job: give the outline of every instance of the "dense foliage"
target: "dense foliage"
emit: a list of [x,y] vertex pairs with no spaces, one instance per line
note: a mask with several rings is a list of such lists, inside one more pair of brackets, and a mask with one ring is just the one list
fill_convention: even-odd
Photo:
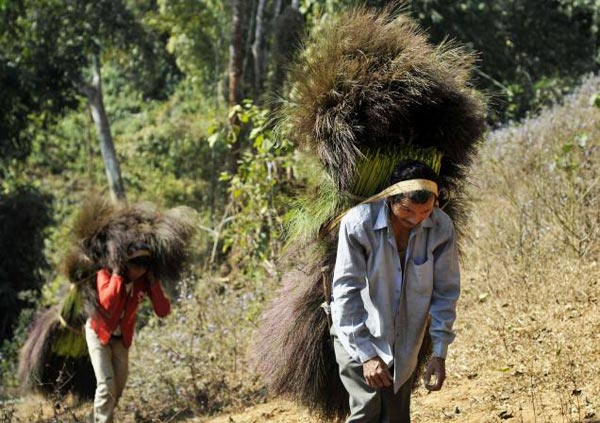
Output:
[[450,37],[465,43],[480,55],[479,86],[488,90],[494,100],[490,120],[497,123],[512,119],[521,119],[526,113],[539,111],[541,107],[556,102],[574,86],[582,73],[598,70],[600,40],[598,32],[600,20],[599,3],[593,0],[561,0],[557,1],[529,0],[504,0],[489,2],[474,0],[451,2],[439,0],[420,1],[412,0],[410,4],[416,15],[431,35],[432,39],[438,42]]
[[[351,0],[256,0],[236,2],[217,0],[102,0],[98,1],[0,0],[0,294],[0,340],[7,340],[2,348],[2,397],[15,396],[12,371],[17,350],[33,309],[56,302],[64,283],[55,276],[70,223],[85,193],[94,190],[106,191],[106,174],[97,135],[83,88],[92,80],[94,65],[101,69],[104,104],[129,201],[150,200],[163,206],[188,205],[199,211],[200,221],[190,284],[206,272],[218,282],[203,280],[197,287],[186,286],[181,307],[187,311],[216,304],[224,297],[238,316],[252,325],[267,289],[262,284],[261,274],[277,280],[276,260],[281,254],[284,215],[295,204],[289,200],[309,178],[316,178],[320,171],[307,166],[300,153],[274,132],[270,113],[281,108],[280,98],[290,93],[285,79],[303,34],[318,30],[331,16],[355,3]],[[529,116],[551,103],[560,102],[586,72],[598,71],[600,6],[597,0],[523,0],[475,1],[411,0],[403,6],[388,0],[368,0],[368,5],[379,8],[391,5],[408,11],[421,23],[434,43],[453,38],[479,54],[477,85],[492,99],[488,122],[500,125]],[[579,226],[571,218],[591,203],[582,180],[594,165],[587,158],[595,148],[588,132],[573,133],[552,148],[553,161],[542,165],[568,191],[555,193],[558,201],[540,205],[551,209],[566,249],[580,257],[588,257],[592,248],[589,235],[598,229],[593,214]],[[207,389],[236,390],[235,381],[217,382],[205,379],[185,392],[186,401],[205,402],[196,410],[212,412],[225,406],[206,403]],[[230,73],[230,55],[236,48],[242,53],[241,74]],[[243,101],[231,102],[230,80],[239,77]],[[234,17],[240,18],[242,42],[237,45],[231,31]],[[199,323],[201,335],[209,338],[214,329],[206,320]],[[175,349],[168,354],[182,353],[191,373],[195,371],[191,357]],[[235,336],[250,336],[247,327]],[[253,285],[246,294],[240,284]],[[219,320],[218,328],[226,329],[226,322]],[[207,365],[218,359],[205,356]],[[248,388],[248,398],[257,392]]]
[[0,264],[0,304],[3,314],[0,321],[0,340],[10,337],[12,333],[11,323],[16,320],[20,310],[31,304],[32,297],[27,295],[29,291],[39,290],[42,279],[41,271],[47,267],[47,260],[43,253],[44,237],[44,231],[51,222],[51,209],[49,196],[45,195],[34,187],[17,187],[9,192],[0,194],[0,256],[4,258]]

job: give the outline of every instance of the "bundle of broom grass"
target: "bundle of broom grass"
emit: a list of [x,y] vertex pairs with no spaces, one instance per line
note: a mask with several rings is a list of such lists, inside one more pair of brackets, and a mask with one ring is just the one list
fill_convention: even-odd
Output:
[[27,340],[20,352],[19,369],[19,377],[22,391],[37,391],[49,397],[66,395],[69,391],[82,399],[93,399],[96,384],[94,372],[89,357],[83,327],[85,320],[82,304],[82,299],[76,285],[72,284],[62,304],[50,308],[45,311],[34,321]]
[[83,300],[76,284],[71,284],[70,288],[60,308],[58,315],[62,330],[58,332],[52,346],[52,352],[58,355],[68,357],[79,358],[87,355],[87,347],[82,328],[85,323],[85,316],[82,312],[83,308]]
[[[251,348],[250,359],[265,379],[271,392],[300,402],[326,421],[341,421],[348,413],[348,396],[339,379],[338,368],[329,338],[329,325],[321,306],[324,300],[324,284],[331,284],[337,246],[337,234],[330,224],[343,212],[385,188],[393,170],[400,162],[410,159],[422,161],[439,173],[441,190],[448,195],[440,200],[460,231],[465,222],[466,208],[462,190],[465,177],[485,128],[485,110],[483,97],[472,89],[468,83],[474,57],[453,43],[431,46],[423,33],[411,19],[388,8],[380,12],[357,6],[342,14],[311,35],[290,74],[292,85],[290,100],[281,107],[280,133],[316,155],[322,166],[323,177],[293,205],[288,227],[288,259],[295,264],[295,269],[283,275],[283,285],[263,314],[257,343]],[[419,369],[425,363],[430,349],[427,335],[421,346]]]
[[188,245],[193,233],[193,215],[190,209],[183,207],[174,208],[163,212],[153,205],[148,203],[129,206],[113,203],[104,197],[94,196],[87,199],[72,227],[71,246],[61,265],[61,272],[70,280],[70,288],[59,306],[53,307],[43,313],[34,321],[27,340],[20,352],[19,375],[22,388],[26,391],[36,390],[48,395],[63,394],[70,392],[82,398],[93,398],[95,387],[95,378],[89,358],[84,331],[84,322],[98,310],[98,298],[96,288],[96,274],[101,268],[114,269],[123,269],[127,260],[128,247],[133,243],[144,243],[152,254],[151,268],[158,280],[172,290],[180,278],[188,256]]

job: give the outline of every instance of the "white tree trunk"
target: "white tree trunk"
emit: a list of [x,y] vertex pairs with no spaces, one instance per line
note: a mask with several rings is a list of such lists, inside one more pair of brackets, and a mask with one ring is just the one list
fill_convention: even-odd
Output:
[[282,0],[275,0],[273,7],[273,19],[280,15],[282,8]]
[[92,117],[95,125],[99,140],[101,152],[109,185],[110,193],[114,200],[121,201],[125,201],[126,197],[121,175],[119,163],[117,158],[109,123],[103,101],[101,77],[99,60],[96,58],[93,62],[93,78],[91,83],[84,87],[83,91],[88,99]]
[[266,5],[266,0],[259,0],[256,13],[255,34],[254,41],[252,45],[252,52],[254,59],[254,90],[256,99],[260,96],[265,66],[265,53],[263,37],[264,39],[264,13]]

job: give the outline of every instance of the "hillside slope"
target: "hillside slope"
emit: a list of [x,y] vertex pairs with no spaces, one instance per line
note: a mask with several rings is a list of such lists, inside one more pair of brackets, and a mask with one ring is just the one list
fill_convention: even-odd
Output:
[[[489,134],[471,178],[472,222],[468,238],[463,239],[463,288],[456,325],[457,337],[447,360],[448,380],[442,392],[430,394],[421,389],[413,396],[414,423],[433,423],[450,421],[482,423],[504,421],[543,423],[600,422],[600,109],[589,102],[600,90],[600,77],[589,77],[574,95],[536,117]],[[183,421],[220,423],[249,422],[313,423],[308,411],[284,400],[268,398],[259,376],[252,373],[243,359],[263,303],[272,293],[281,270],[267,261],[262,274],[224,276],[204,275],[185,281],[173,312],[164,322],[153,319],[138,334],[131,352],[131,374],[117,413],[117,422]],[[91,406],[61,399],[48,403],[36,398],[2,407],[3,421],[81,421]]]
[[[457,338],[448,358],[448,381],[442,392],[429,394],[422,390],[414,396],[413,414],[415,422],[495,422],[505,420],[524,422],[600,422],[600,203],[600,109],[590,104],[590,99],[600,91],[600,78],[588,78],[579,90],[560,105],[520,124],[495,131],[489,135],[472,175],[471,197],[473,202],[472,225],[469,238],[463,241],[463,289],[456,328]],[[240,413],[208,420],[212,423],[231,422],[309,422],[308,413],[284,401],[274,401]]]

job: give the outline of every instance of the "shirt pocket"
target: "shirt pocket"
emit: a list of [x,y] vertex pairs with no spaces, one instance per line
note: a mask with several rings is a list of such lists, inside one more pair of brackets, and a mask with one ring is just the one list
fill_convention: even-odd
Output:
[[429,253],[426,258],[411,260],[409,270],[410,281],[407,285],[407,288],[417,294],[422,295],[430,296],[433,289],[433,256]]

